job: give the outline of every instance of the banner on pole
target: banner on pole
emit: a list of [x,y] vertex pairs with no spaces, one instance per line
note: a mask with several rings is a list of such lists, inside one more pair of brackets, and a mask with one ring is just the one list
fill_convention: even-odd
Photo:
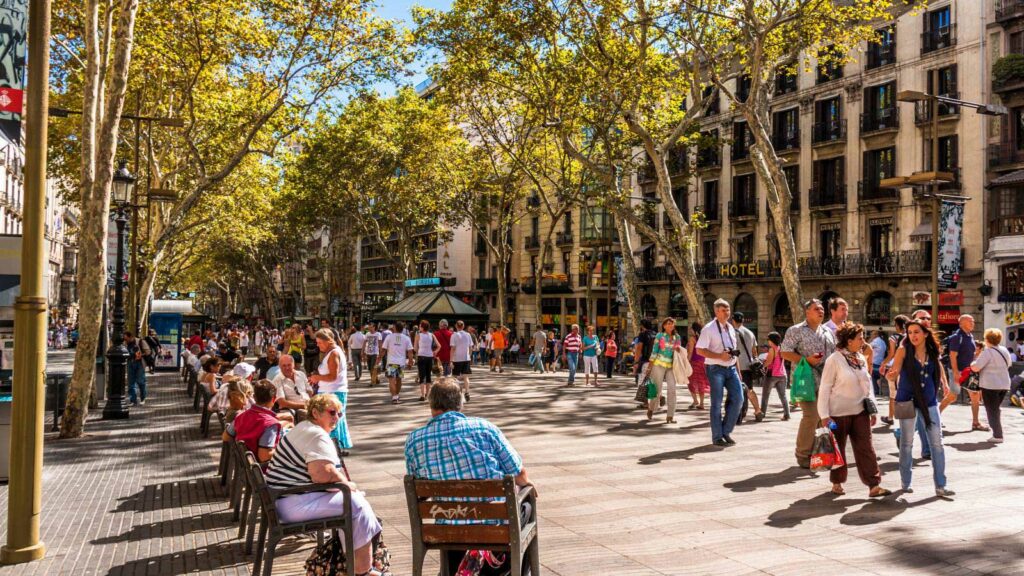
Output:
[[0,0],[0,129],[11,142],[19,141],[23,99],[23,91],[25,87],[25,71],[27,44],[28,0]]
[[941,288],[955,288],[959,280],[962,264],[961,253],[964,204],[951,202],[942,202],[941,206],[938,245],[938,283]]
[[624,276],[623,257],[617,254],[614,258],[614,263],[616,270],[617,278],[616,301],[620,304],[625,304],[627,301],[625,287]]

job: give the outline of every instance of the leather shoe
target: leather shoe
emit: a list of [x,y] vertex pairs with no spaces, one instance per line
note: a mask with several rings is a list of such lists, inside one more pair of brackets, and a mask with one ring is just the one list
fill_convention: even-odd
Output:
[[726,447],[730,445],[724,438],[720,438],[712,443],[716,446],[722,447]]
[[722,438],[730,445],[734,445],[737,443],[728,435],[726,435]]

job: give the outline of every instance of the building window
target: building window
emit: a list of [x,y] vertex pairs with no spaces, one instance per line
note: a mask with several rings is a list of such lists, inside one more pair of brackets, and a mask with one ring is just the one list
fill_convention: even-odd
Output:
[[655,319],[658,315],[657,303],[653,295],[649,293],[645,293],[641,298],[640,305],[643,316],[648,319]]
[[1001,267],[1000,297],[1006,297],[1018,298],[1024,295],[1024,262],[1018,262]]
[[862,115],[861,132],[869,132],[898,127],[898,116],[894,98],[896,90],[895,81],[884,84],[866,88],[864,92],[864,111]]
[[810,208],[838,204],[846,204],[845,157],[839,157],[831,158],[815,161],[813,165],[813,182],[810,197]]
[[719,221],[719,204],[718,181],[712,181],[704,182],[703,187],[703,202],[702,210],[707,221]]
[[867,324],[876,325],[888,325],[891,321],[891,311],[892,295],[884,291],[879,291],[870,294],[866,300],[866,312],[865,316]]
[[688,201],[687,203],[688,189],[686,186],[680,186],[672,189],[672,196],[675,205],[683,216],[688,218]]
[[863,182],[861,196],[861,200],[872,200],[884,197],[889,198],[896,197],[897,191],[893,189],[885,189],[879,188],[880,181],[884,179],[894,177],[896,171],[895,146],[876,150],[865,151],[863,158]]
[[872,262],[872,272],[881,273],[887,272],[887,262],[880,261],[891,256],[893,252],[894,241],[893,226],[893,220],[891,217],[868,220],[869,246],[869,256]]
[[567,236],[571,238],[572,232],[572,212],[567,212],[563,218],[563,233]]
[[535,238],[539,238],[539,217],[534,215],[531,219],[531,235]]
[[819,64],[817,70],[817,83],[820,84],[835,80],[843,77],[843,63],[837,60],[842,57],[836,50],[835,46],[829,46],[818,50],[818,54]]
[[799,165],[785,166],[783,169],[792,197],[791,210],[799,210],[800,190],[800,169]]
[[877,40],[868,43],[868,48],[866,68],[870,70],[895,63],[896,45],[896,32],[894,27],[888,27],[877,31]]
[[798,80],[795,72],[787,69],[788,68],[778,69],[776,73],[775,84],[775,95],[777,96],[796,92],[798,88]]
[[669,303],[669,315],[678,321],[688,319],[688,305],[686,299],[681,292],[675,292],[670,296]]
[[714,86],[709,85],[704,88],[703,92],[703,96],[705,99],[709,99],[706,115],[709,117],[720,113],[719,94],[717,90]]
[[949,6],[925,13],[924,30],[922,37],[921,53],[925,54],[937,50],[949,47],[955,44],[954,28],[951,22],[951,11]]
[[751,90],[752,80],[749,74],[742,74],[736,81],[736,97],[739,102],[745,102],[748,98]]
[[749,232],[738,235],[735,244],[736,250],[737,262],[744,263],[753,262],[753,257],[754,246],[753,243],[753,234]]
[[732,200],[730,203],[730,217],[757,216],[756,189],[756,182],[754,173],[734,176],[733,180],[732,195]]
[[[758,307],[756,299],[751,295],[747,293],[741,293],[735,299],[732,309],[736,312],[741,312],[744,316],[744,326],[751,330],[756,336],[758,324]],[[751,349],[750,354],[757,356],[757,351]]]
[[701,244],[701,250],[702,262],[705,264],[710,265],[715,263],[717,259],[718,249],[718,243],[717,239],[704,239]]
[[813,137],[813,143],[836,141],[842,140],[845,136],[845,124],[842,117],[841,98],[838,96],[815,102],[815,119]]
[[799,120],[799,107],[786,110],[774,113],[772,126],[773,146],[776,151],[800,148]]
[[697,164],[699,168],[703,168],[716,167],[721,165],[719,154],[720,150],[719,133],[717,129],[701,133],[701,143],[698,153]]
[[1024,54],[1024,31],[1017,31],[1010,34],[1009,37],[1008,54]]
[[839,222],[822,224],[819,230],[819,253],[823,274],[839,274],[839,259],[842,253],[841,240],[841,226]]
[[[959,166],[958,157],[958,135],[939,137],[938,147],[939,161],[937,170],[941,171],[950,172],[955,172]],[[932,151],[930,139],[925,141],[924,157],[926,161],[926,165],[931,169],[934,165],[931,159]]]
[[750,148],[753,144],[753,138],[746,121],[741,121],[733,123],[733,138],[731,150],[731,157],[733,161],[743,160],[749,158]]
[[992,216],[990,230],[990,236],[1024,235],[1024,190],[1016,188],[1000,188],[992,191]]
[[[957,82],[957,67],[955,64],[941,68],[936,71],[929,71],[927,81],[927,85],[928,93],[953,98],[959,98]],[[944,116],[959,113],[959,107],[952,104],[939,103],[939,116]],[[938,81],[938,86],[935,85],[937,75]]]

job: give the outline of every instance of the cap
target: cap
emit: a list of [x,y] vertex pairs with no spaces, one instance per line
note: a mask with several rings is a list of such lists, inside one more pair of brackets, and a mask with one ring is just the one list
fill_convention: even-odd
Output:
[[241,362],[234,366],[232,370],[232,374],[236,375],[244,379],[248,379],[252,374],[256,372],[256,368],[251,364],[245,362]]

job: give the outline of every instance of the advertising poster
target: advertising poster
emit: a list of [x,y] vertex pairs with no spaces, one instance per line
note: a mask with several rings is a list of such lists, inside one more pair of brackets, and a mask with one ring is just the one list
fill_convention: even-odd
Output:
[[961,256],[964,205],[960,203],[942,202],[938,243],[939,259],[939,286],[943,288],[955,288],[959,279],[962,265]]
[[23,92],[25,85],[25,72],[27,41],[27,22],[28,0],[0,0],[0,129],[9,141],[16,142],[20,140],[20,128],[23,105]]

